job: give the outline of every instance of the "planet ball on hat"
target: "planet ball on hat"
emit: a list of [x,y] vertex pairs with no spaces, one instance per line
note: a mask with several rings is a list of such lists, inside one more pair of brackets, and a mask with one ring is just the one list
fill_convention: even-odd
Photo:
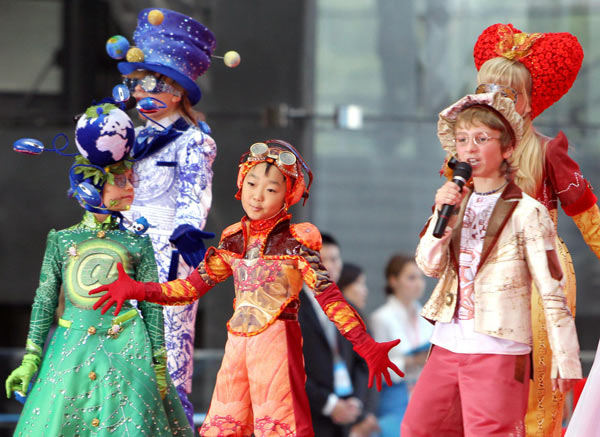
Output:
[[126,58],[127,62],[136,63],[142,62],[145,60],[145,56],[143,51],[140,48],[136,47],[131,47],[128,51],[126,55]]
[[120,60],[125,58],[130,46],[129,41],[123,36],[119,35],[115,35],[108,39],[106,43],[106,50],[109,56],[114,59]]
[[157,9],[154,9],[148,13],[148,22],[153,25],[155,26],[159,25],[163,22],[164,18],[164,16],[163,12]]
[[231,50],[231,51],[226,52],[223,57],[224,64],[228,67],[233,68],[237,67],[240,63],[241,62],[241,58],[238,52],[236,51]]
[[134,142],[135,135],[133,123],[127,114],[112,104],[103,104],[88,108],[78,121],[75,133],[76,145],[81,155],[88,159],[91,163],[102,167],[110,165],[120,161],[128,155]]

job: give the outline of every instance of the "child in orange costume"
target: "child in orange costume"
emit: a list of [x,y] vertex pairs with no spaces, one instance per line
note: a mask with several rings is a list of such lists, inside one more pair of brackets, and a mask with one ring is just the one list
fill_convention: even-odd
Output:
[[[583,51],[576,37],[568,33],[523,33],[512,25],[495,24],[483,30],[474,47],[474,62],[479,71],[477,92],[489,92],[497,89],[516,97],[516,108],[524,120],[524,135],[512,158],[517,169],[514,180],[522,190],[545,205],[556,225],[558,200],[567,215],[573,218],[588,246],[600,257],[600,213],[595,196],[588,181],[583,178],[579,166],[568,154],[568,140],[562,131],[553,139],[542,135],[532,126],[532,121],[569,91],[575,80],[583,60]],[[532,318],[534,335],[533,352],[533,382],[530,387],[529,405],[526,420],[527,436],[561,436],[564,395],[552,388],[550,378],[550,367],[552,363],[552,354],[548,344],[546,321],[538,293],[532,293]],[[562,240],[557,238],[557,246],[566,281],[565,292],[571,312],[575,316],[575,276],[570,255]]]
[[[105,312],[115,303],[118,310],[125,299],[146,300],[162,304],[186,304],[199,298],[218,282],[234,276],[236,296],[233,315],[227,325],[229,333],[222,364],[207,417],[200,431],[204,436],[231,435],[240,436],[257,435],[313,436],[308,401],[306,396],[301,334],[297,318],[300,291],[304,281],[312,289],[323,310],[370,366],[369,387],[376,377],[378,390],[381,386],[381,373],[391,385],[388,367],[402,376],[401,371],[388,359],[388,352],[399,340],[378,344],[366,332],[364,324],[356,312],[345,300],[320,262],[321,237],[317,228],[310,223],[290,224],[289,206],[308,196],[312,173],[294,148],[281,140],[270,140],[263,143],[256,143],[241,157],[237,183],[239,190],[235,197],[241,200],[246,216],[223,232],[218,248],[209,248],[202,264],[186,279],[161,284],[133,282],[120,268],[119,279],[112,284],[95,289],[91,293],[109,291],[94,306]],[[303,173],[303,169],[309,177],[308,188]]]

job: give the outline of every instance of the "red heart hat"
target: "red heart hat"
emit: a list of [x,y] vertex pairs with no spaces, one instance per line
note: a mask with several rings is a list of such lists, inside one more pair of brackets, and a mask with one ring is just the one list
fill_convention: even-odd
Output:
[[532,77],[531,114],[532,120],[560,99],[572,86],[576,78],[582,63],[584,55],[583,50],[576,37],[566,32],[558,33],[541,33],[527,34],[522,32],[511,24],[506,25],[498,23],[486,28],[478,38],[474,48],[474,61],[478,71],[484,62],[495,57],[502,56],[509,59],[520,61],[529,71]]

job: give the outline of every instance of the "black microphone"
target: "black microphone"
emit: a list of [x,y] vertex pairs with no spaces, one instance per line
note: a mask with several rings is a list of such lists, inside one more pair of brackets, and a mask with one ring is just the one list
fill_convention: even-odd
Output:
[[125,111],[127,111],[136,107],[137,103],[137,100],[133,96],[129,98],[125,104],[124,112]]
[[[468,163],[464,162],[458,162],[454,167],[452,182],[459,186],[462,192],[462,188],[471,177],[472,169]],[[433,232],[433,236],[437,238],[441,238],[447,225],[449,218],[452,214],[455,205],[444,204],[443,205]]]

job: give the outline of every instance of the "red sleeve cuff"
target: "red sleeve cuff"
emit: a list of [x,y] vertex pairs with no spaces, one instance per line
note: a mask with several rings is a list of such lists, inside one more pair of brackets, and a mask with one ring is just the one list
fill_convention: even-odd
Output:
[[341,292],[336,284],[332,281],[330,285],[322,292],[315,295],[318,302],[324,310],[328,304],[334,302],[346,302]]
[[588,184],[584,193],[581,197],[574,202],[568,205],[561,204],[564,211],[568,216],[574,216],[586,211],[597,203],[597,198]]

